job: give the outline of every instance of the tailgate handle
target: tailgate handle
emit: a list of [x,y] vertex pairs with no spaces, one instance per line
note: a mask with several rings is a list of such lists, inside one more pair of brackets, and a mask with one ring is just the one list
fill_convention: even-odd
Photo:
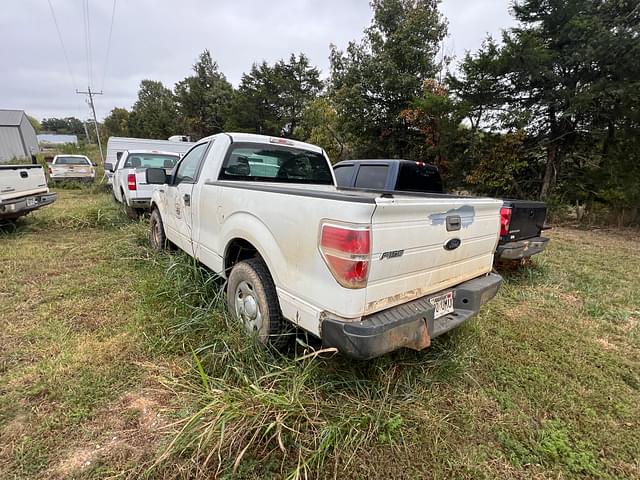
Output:
[[447,231],[457,231],[461,229],[461,217],[458,215],[452,215],[446,217],[446,225]]
[[27,178],[28,176],[28,172],[26,171],[20,171],[20,177],[23,178]]

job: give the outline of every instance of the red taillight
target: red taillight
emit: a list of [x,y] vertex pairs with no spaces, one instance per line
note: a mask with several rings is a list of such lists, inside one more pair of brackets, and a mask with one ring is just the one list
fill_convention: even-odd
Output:
[[135,174],[128,174],[127,179],[128,190],[137,190],[136,178]]
[[503,207],[500,211],[500,236],[508,235],[511,218],[512,210],[511,208]]
[[49,174],[52,174],[52,169],[50,166],[48,169]]
[[334,277],[342,287],[355,289],[365,287],[368,278],[371,248],[370,231],[368,227],[350,226],[341,226],[325,224],[321,226],[320,245],[320,250],[326,263]]

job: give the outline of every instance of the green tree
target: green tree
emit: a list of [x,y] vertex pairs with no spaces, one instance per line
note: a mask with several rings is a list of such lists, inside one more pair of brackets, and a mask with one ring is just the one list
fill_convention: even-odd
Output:
[[104,128],[106,131],[104,132],[106,137],[112,136],[123,137],[127,137],[130,135],[129,128],[129,111],[125,108],[117,108],[112,109],[109,115],[104,120]]
[[319,97],[308,105],[304,112],[299,126],[294,133],[294,136],[308,142],[322,147],[327,153],[330,159],[335,162],[345,159],[348,153],[347,146],[347,140],[339,129],[337,114],[336,110],[331,104],[329,99],[326,97]]
[[229,129],[272,135],[293,136],[301,121],[305,110],[322,91],[322,83],[319,78],[320,73],[317,68],[311,66],[307,57],[303,54],[298,55],[292,54],[287,63],[283,59],[270,66],[265,62],[253,65],[249,73],[244,73],[233,103],[233,112],[228,124]]
[[[575,199],[582,188],[589,188],[589,169],[603,170],[610,163],[617,130],[637,112],[640,69],[636,60],[640,54],[640,12],[634,0],[524,0],[513,4],[513,12],[520,25],[503,33],[501,46],[489,39],[477,54],[467,56],[461,65],[462,77],[451,84],[462,100],[468,103],[476,125],[483,122],[501,130],[523,129],[546,153],[539,172],[539,190],[541,198],[547,198],[559,180],[565,188],[578,187],[571,194]],[[575,167],[585,164],[585,156],[589,167],[580,175]]]
[[177,131],[177,109],[175,97],[171,91],[158,81],[146,80],[142,80],[138,94],[138,98],[133,106],[129,116],[128,126],[130,135],[134,137],[166,139]]
[[175,85],[175,94],[178,110],[183,126],[183,132],[197,139],[223,131],[225,122],[227,118],[233,94],[233,88],[224,75],[219,71],[217,63],[213,60],[209,51],[206,50],[200,54],[198,61],[193,66],[194,75],[187,77]]
[[64,118],[46,118],[41,121],[43,131],[62,134],[72,134],[84,136],[85,132],[83,122],[75,117],[68,117]]
[[376,156],[410,156],[415,144],[421,142],[418,134],[406,124],[400,113],[411,106],[412,101],[421,94],[423,82],[430,78],[434,78],[440,68],[435,56],[446,33],[446,23],[438,11],[438,0],[372,0],[373,20],[371,26],[365,30],[363,39],[359,42],[350,42],[345,51],[341,51],[332,45],[330,54],[331,68],[331,97],[336,107],[342,129],[350,138],[353,143],[352,147],[357,155]]
[[27,118],[37,134],[41,132],[42,130],[42,126],[38,119],[34,117],[27,114]]

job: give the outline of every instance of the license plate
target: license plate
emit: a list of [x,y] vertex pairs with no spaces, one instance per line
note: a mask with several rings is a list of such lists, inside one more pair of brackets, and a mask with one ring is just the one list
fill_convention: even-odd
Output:
[[37,204],[37,200],[34,198],[28,198],[27,197],[26,202],[27,207],[31,207],[36,205]]
[[454,311],[453,298],[453,292],[449,292],[442,295],[437,296],[430,299],[430,303],[435,307],[434,319],[436,319]]

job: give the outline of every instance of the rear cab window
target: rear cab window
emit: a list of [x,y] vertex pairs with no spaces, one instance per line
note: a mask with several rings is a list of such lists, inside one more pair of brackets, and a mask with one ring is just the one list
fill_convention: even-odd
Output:
[[130,153],[127,157],[122,168],[168,168],[172,169],[178,161],[179,156],[175,155],[148,153]]
[[430,193],[444,193],[441,176],[438,170],[435,166],[420,162],[403,162],[400,167],[395,189],[399,191],[408,191]]
[[220,180],[254,181],[263,182],[294,183],[333,185],[333,179],[328,162],[322,153],[289,146],[252,143],[236,143],[231,145],[227,153],[219,175]]
[[60,156],[55,159],[54,164],[57,165],[90,165],[90,161],[83,157]]

